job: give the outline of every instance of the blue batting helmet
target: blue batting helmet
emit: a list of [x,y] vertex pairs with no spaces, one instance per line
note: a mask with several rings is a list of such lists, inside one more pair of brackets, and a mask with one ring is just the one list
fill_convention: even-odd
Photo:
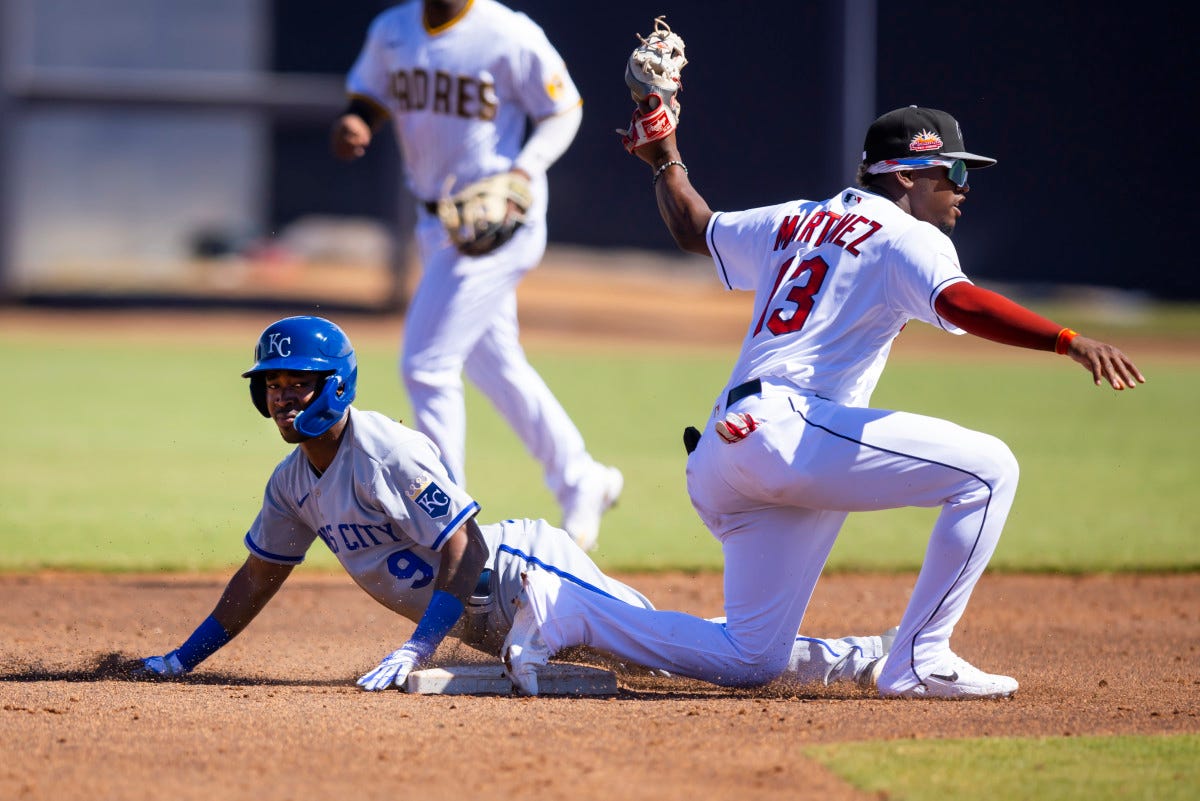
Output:
[[335,324],[323,318],[312,316],[296,316],[277,321],[263,331],[255,347],[255,364],[241,376],[250,379],[250,394],[255,407],[266,417],[271,417],[266,402],[266,385],[264,373],[270,371],[317,372],[327,376],[324,385],[310,404],[293,420],[293,427],[304,436],[315,437],[326,432],[342,418],[356,394],[357,362],[353,348],[346,334]]

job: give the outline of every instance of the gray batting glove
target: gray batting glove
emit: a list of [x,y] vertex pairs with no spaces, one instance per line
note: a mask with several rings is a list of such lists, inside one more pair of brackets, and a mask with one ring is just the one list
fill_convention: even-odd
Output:
[[175,651],[162,656],[153,656],[143,659],[141,665],[142,674],[147,677],[173,678],[187,674],[188,670],[180,661]]
[[410,673],[425,657],[419,650],[407,642],[405,645],[388,655],[375,669],[364,675],[357,681],[357,685],[368,691],[376,691],[386,689],[392,686],[403,687]]

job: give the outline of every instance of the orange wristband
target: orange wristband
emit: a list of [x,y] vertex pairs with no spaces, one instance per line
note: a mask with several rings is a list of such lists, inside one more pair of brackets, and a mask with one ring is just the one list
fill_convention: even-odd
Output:
[[1067,354],[1068,348],[1072,340],[1079,335],[1077,332],[1069,328],[1064,328],[1058,333],[1054,350],[1058,354],[1063,355]]

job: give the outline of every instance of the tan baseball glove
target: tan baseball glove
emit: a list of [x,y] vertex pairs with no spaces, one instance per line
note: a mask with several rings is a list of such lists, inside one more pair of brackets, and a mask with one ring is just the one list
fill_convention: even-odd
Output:
[[676,129],[680,113],[680,104],[675,96],[682,90],[681,70],[687,63],[684,41],[665,24],[664,16],[655,18],[655,30],[647,37],[637,36],[641,43],[633,50],[626,63],[625,80],[637,105],[628,129],[617,130],[627,151],[632,153],[637,147],[664,138]]
[[[532,195],[528,179],[516,171],[493,175],[470,184],[452,195],[447,194],[437,201],[437,213],[440,221],[457,249],[466,255],[477,256],[491,252],[509,241],[525,220],[525,216],[532,203]],[[453,182],[452,177],[447,183],[447,193]]]

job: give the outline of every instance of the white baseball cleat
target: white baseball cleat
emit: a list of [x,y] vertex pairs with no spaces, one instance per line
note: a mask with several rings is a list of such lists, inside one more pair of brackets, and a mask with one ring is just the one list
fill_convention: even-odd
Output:
[[959,700],[1001,698],[1011,697],[1018,689],[1018,682],[1012,677],[984,672],[952,653],[949,658],[939,670],[925,677],[922,683],[910,689],[898,692],[880,691],[884,697],[914,698],[934,698]]
[[527,584],[526,577],[522,574],[523,589],[516,599],[517,610],[512,625],[501,650],[501,658],[504,665],[504,671],[518,693],[529,696],[538,696],[538,669],[547,663],[552,654],[542,638],[525,588]]
[[623,475],[617,468],[598,465],[594,474],[571,492],[569,498],[564,502],[562,526],[581,549],[588,552],[594,549],[598,540],[601,516],[615,504],[623,489]]

